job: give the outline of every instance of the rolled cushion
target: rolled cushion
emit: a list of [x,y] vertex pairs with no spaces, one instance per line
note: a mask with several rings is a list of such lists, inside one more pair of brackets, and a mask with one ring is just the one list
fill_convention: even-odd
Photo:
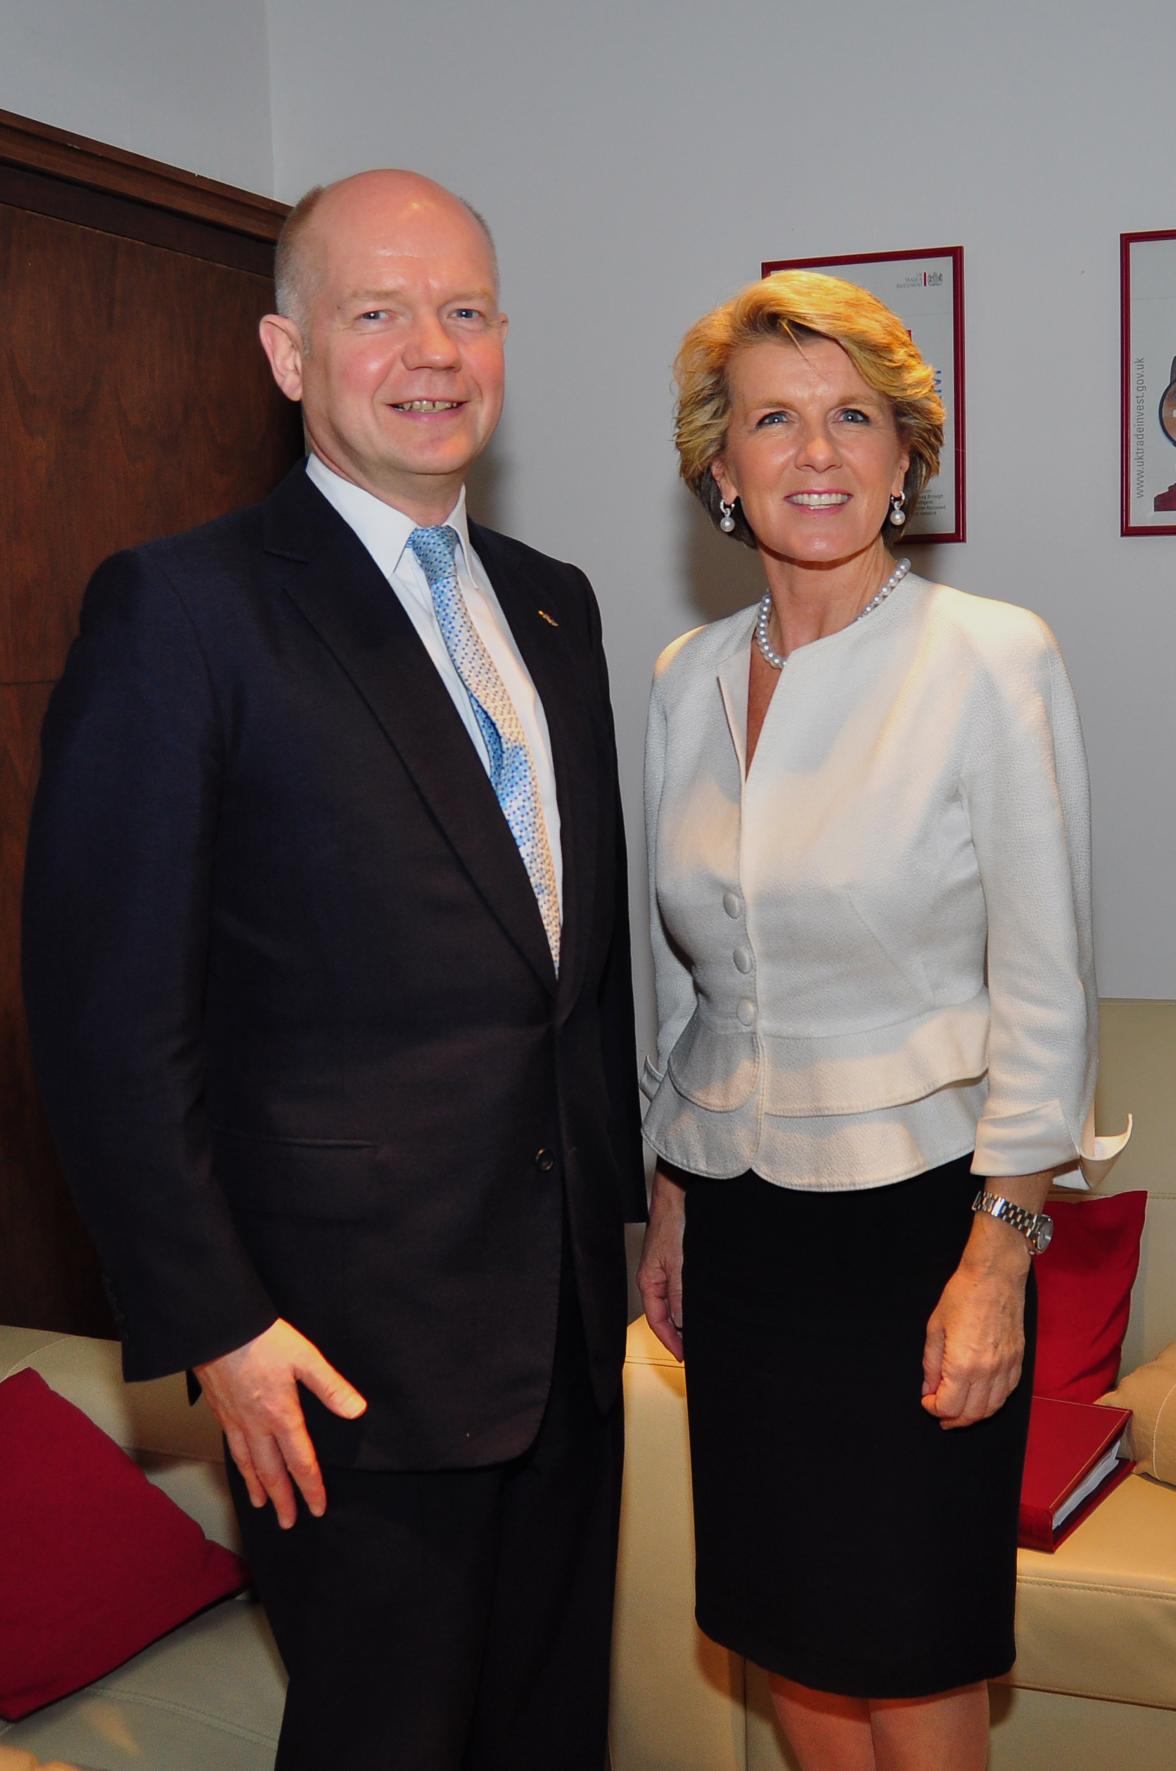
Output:
[[247,1570],[239,1557],[207,1539],[192,1519],[149,1482],[138,1466],[81,1411],[49,1388],[38,1372],[24,1369],[0,1383],[0,1715],[12,1721],[92,1682],[192,1615],[247,1585]]
[[1154,1359],[1130,1373],[1103,1400],[1114,1405],[1132,1408],[1133,1414],[1128,1431],[1131,1456],[1136,1460],[1138,1470],[1170,1485],[1176,1486],[1176,1342],[1172,1342]]
[[1052,1244],[1036,1264],[1039,1307],[1034,1391],[1037,1395],[1094,1403],[1116,1382],[1129,1315],[1131,1291],[1137,1273],[1147,1193],[1136,1191],[1066,1202],[1051,1201],[1047,1208],[1055,1221]]

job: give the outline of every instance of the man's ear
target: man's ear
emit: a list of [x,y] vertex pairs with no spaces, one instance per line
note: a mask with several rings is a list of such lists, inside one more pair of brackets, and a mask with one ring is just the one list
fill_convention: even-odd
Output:
[[259,323],[259,336],[277,386],[291,401],[298,402],[302,396],[302,362],[303,354],[300,330],[294,321],[281,314],[266,314]]

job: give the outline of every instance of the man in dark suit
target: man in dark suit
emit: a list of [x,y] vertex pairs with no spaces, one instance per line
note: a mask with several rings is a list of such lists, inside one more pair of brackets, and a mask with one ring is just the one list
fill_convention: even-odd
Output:
[[192,1367],[225,1430],[248,1554],[291,1677],[278,1766],[356,1771],[601,1771],[620,1461],[619,1379],[626,1316],[622,1223],[644,1213],[636,1108],[623,843],[599,615],[583,574],[466,520],[463,481],[500,417],[504,334],[493,249],[480,217],[417,174],[375,171],[308,194],[278,245],[279,311],[261,323],[276,382],[302,406],[310,457],[260,506],[108,560],[91,583],[76,644],[48,715],[26,886],[26,991],[38,1073],[66,1168],[101,1252],[131,1379]]

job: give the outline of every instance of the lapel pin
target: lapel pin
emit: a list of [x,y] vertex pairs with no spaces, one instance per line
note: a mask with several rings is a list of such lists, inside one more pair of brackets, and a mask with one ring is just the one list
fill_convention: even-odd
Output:
[[543,609],[539,609],[537,612],[542,619],[554,628],[558,628],[559,623],[553,616]]

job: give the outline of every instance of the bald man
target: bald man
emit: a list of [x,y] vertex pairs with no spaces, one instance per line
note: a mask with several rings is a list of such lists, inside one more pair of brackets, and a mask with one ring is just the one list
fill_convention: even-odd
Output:
[[599,1771],[604,1761],[608,1651],[621,1449],[619,1395],[626,1303],[622,1224],[643,1215],[624,872],[613,735],[596,602],[583,574],[467,518],[464,485],[502,410],[505,331],[491,237],[469,206],[418,174],[379,170],[309,193],[291,214],[278,247],[278,306],[260,332],[278,386],[302,407],[309,456],[262,505],[108,560],[89,586],[79,636],[48,714],[26,889],[26,988],[38,1072],[66,1169],[101,1253],[132,1379],[193,1368],[223,1428],[247,1552],[290,1676],[278,1770]]

